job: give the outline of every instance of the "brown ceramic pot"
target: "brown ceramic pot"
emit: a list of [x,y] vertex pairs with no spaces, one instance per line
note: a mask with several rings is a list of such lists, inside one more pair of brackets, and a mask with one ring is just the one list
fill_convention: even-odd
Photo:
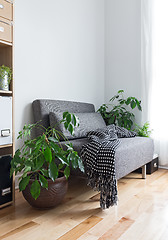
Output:
[[22,193],[24,197],[30,205],[36,208],[43,208],[43,209],[47,208],[51,208],[57,206],[63,199],[67,191],[68,186],[68,182],[64,176],[61,177],[57,178],[54,183],[51,179],[48,179],[48,190],[44,188],[41,188],[41,192],[39,197],[38,197],[36,201],[31,195],[30,190],[33,180],[30,180],[29,184],[28,185],[24,191],[22,191]]

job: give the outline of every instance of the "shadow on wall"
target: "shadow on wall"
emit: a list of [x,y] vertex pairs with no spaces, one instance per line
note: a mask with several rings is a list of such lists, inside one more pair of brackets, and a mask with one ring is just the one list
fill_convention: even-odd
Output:
[[[19,116],[22,118],[21,122],[21,126],[20,124],[19,128],[16,129],[15,138],[17,139],[18,133],[18,132],[22,130],[22,129],[25,124],[34,123],[33,111],[32,107],[32,103],[30,103],[26,105],[23,110],[22,114]],[[21,140],[16,140],[16,150],[22,145],[22,141]],[[16,118],[16,124],[17,122],[17,116]],[[34,134],[33,135],[34,137]]]

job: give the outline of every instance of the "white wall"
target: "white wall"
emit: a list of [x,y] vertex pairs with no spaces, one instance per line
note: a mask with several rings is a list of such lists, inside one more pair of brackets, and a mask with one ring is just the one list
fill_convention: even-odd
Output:
[[[114,93],[120,89],[124,89],[127,94],[141,98],[141,11],[141,0],[51,0],[47,1],[41,0],[16,0],[15,3],[15,129],[16,135],[22,128],[24,124],[33,121],[32,109],[31,105],[32,101],[39,98],[60,99],[89,102],[94,103],[97,109],[105,100],[107,102]],[[136,115],[140,120],[140,113]],[[16,149],[19,145],[16,140]]]
[[[15,3],[15,126],[16,136],[24,124],[33,121],[31,104],[33,100],[40,98],[60,99],[69,100],[81,101],[94,103],[98,107],[104,100],[104,0],[51,0],[47,1],[41,0],[16,0]],[[16,147],[18,145],[16,140]]]
[[[15,3],[15,124],[16,135],[25,123],[32,122],[33,120],[31,104],[34,99],[40,98],[61,99],[90,102],[95,104],[97,109],[104,101],[108,102],[109,98],[120,89],[124,89],[127,94],[141,98],[141,0],[51,0],[47,1],[41,0],[16,0]],[[140,120],[140,113],[138,117]]]
[[[105,101],[108,102],[111,97],[120,89],[124,89],[127,95],[134,96],[141,99],[141,0],[105,0]],[[137,111],[136,115],[139,122],[141,118],[141,113]]]

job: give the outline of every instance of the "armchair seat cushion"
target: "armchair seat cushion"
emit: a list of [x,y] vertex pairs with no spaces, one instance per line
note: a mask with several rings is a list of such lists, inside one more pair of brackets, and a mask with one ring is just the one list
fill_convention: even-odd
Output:
[[[116,178],[119,179],[125,176],[131,172],[135,170],[149,162],[150,161],[148,160],[153,158],[153,153],[154,149],[153,144],[153,140],[149,138],[145,137],[135,137],[131,138],[120,138],[121,143],[120,144],[118,148],[116,149],[115,160]],[[75,139],[70,141],[73,145],[75,151],[76,151],[80,154],[81,149],[84,144],[88,143],[88,139],[86,138],[83,138],[79,139]],[[65,145],[64,147],[65,142],[62,142],[63,147],[66,149]],[[79,176],[80,172],[80,171],[76,172]]]

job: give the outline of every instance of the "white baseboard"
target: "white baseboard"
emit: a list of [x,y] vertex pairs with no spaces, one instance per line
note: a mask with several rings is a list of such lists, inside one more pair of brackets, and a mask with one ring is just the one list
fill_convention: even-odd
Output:
[[168,167],[160,166],[159,167],[159,168],[168,170]]

